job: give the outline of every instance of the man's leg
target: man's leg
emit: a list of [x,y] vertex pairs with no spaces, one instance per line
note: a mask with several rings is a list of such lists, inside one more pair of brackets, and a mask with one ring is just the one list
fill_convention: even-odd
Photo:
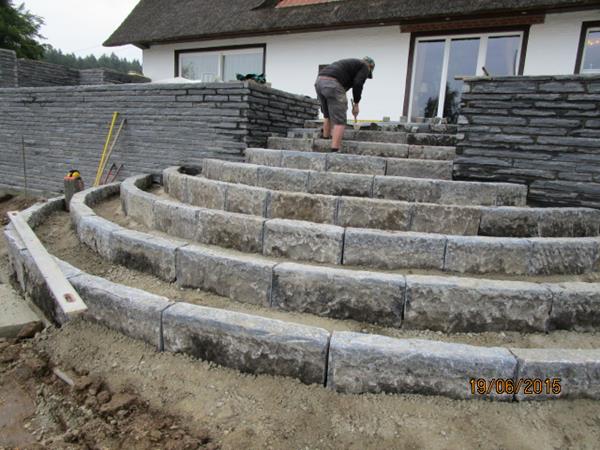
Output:
[[344,125],[334,125],[333,129],[332,146],[332,150],[337,151],[341,149],[343,137],[346,126]]
[[330,119],[326,118],[325,118],[323,122],[323,128],[322,135],[324,139],[329,139],[331,136],[331,124]]

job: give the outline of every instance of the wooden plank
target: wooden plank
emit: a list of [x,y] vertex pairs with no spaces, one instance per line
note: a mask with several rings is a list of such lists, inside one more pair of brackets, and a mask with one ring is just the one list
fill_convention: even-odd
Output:
[[55,300],[67,318],[71,319],[86,311],[87,307],[73,287],[66,278],[51,255],[46,250],[33,231],[22,217],[16,212],[9,212],[8,216],[14,226],[17,233],[25,246],[30,253],[36,265],[40,271],[49,289]]

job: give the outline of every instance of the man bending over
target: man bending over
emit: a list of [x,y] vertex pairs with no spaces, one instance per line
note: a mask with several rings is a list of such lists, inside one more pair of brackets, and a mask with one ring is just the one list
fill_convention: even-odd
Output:
[[347,121],[348,100],[345,93],[352,87],[353,93],[353,105],[352,114],[356,118],[360,111],[359,106],[364,85],[367,78],[372,78],[375,65],[374,59],[368,57],[361,59],[346,59],[340,60],[324,68],[320,72],[315,85],[317,95],[321,105],[321,109],[324,116],[323,137],[327,139],[332,136],[331,152],[337,152],[341,148],[343,136]]

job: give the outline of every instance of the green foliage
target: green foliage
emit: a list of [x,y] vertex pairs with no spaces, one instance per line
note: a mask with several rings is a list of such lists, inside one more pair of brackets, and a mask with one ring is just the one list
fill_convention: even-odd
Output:
[[43,19],[30,13],[22,4],[16,8],[13,4],[13,0],[0,0],[0,48],[14,50],[19,58],[40,59],[44,53],[44,47],[36,40],[43,37],[40,34],[40,29],[43,24]]
[[125,58],[120,58],[114,53],[97,57],[93,55],[89,55],[85,57],[79,57],[72,53],[68,54],[63,53],[60,49],[56,49],[48,45],[45,50],[44,61],[76,69],[106,68],[125,73],[132,71],[142,73],[141,63],[137,60],[130,61]]

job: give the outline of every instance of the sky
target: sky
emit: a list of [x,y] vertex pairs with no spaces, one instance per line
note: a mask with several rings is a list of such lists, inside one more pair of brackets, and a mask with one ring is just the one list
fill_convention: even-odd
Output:
[[17,0],[13,3],[18,6],[22,1],[28,10],[44,19],[45,23],[41,30],[41,34],[46,38],[44,43],[48,43],[66,53],[74,53],[78,56],[85,56],[89,54],[100,55],[113,52],[122,57],[141,60],[142,54],[141,50],[133,46],[103,48],[102,44],[123,21],[140,0]]

